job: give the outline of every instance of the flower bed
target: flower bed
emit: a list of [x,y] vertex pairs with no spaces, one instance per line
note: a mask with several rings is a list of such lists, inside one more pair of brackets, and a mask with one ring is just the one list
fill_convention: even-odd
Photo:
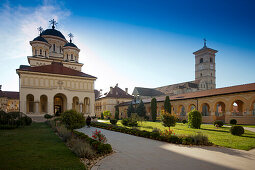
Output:
[[165,131],[163,134],[158,132],[149,132],[144,130],[140,130],[136,128],[128,128],[114,125],[97,122],[92,122],[91,125],[92,126],[109,130],[119,132],[137,136],[142,137],[148,138],[152,139],[166,142],[171,143],[189,145],[212,145],[212,143],[208,141],[208,139],[206,135],[200,134],[185,136],[178,136],[171,132],[168,132],[167,136]]

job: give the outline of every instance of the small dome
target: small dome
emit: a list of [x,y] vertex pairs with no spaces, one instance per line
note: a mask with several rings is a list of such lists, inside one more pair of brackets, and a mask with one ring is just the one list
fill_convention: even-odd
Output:
[[48,43],[48,41],[42,37],[40,36],[37,37],[32,40],[35,41],[41,41],[47,43]]
[[62,38],[66,40],[63,34],[59,31],[55,29],[47,29],[43,31],[41,35],[49,35],[56,36]]
[[68,47],[73,47],[78,48],[76,45],[71,42],[67,43],[63,46],[65,47],[70,46]]

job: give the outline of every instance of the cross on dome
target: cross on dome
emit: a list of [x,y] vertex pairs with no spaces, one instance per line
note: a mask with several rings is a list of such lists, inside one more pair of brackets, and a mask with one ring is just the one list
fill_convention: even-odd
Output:
[[36,29],[39,31],[40,37],[42,32],[43,32],[43,28],[41,26]]
[[70,44],[72,42],[72,38],[75,36],[71,33],[68,34],[68,35],[70,39]]
[[55,29],[55,27],[58,23],[53,19],[49,21],[50,23],[51,25],[52,23],[52,29]]

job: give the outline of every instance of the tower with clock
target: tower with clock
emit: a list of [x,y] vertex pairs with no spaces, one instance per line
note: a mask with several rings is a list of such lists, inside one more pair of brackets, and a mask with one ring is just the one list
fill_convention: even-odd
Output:
[[195,78],[196,82],[200,82],[198,84],[200,90],[216,89],[216,76],[215,71],[216,73],[215,64],[215,55],[218,51],[207,47],[206,43],[206,39],[204,39],[204,47],[197,51],[193,53],[195,56]]

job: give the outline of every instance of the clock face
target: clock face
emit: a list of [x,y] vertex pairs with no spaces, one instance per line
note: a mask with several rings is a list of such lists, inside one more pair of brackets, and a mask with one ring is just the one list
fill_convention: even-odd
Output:
[[214,69],[214,68],[213,64],[210,64],[210,69]]

